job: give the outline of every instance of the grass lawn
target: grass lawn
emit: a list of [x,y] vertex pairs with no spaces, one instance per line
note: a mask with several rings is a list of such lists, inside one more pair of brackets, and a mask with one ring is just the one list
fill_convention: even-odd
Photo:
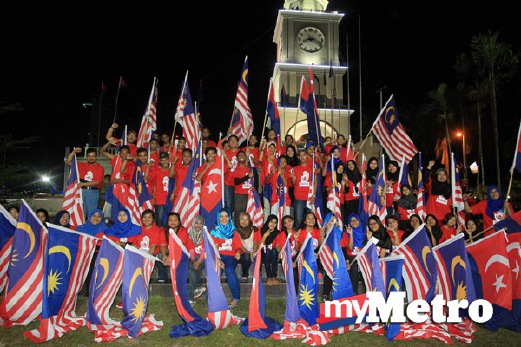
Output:
[[[149,305],[147,313],[154,313],[157,320],[162,320],[164,324],[162,331],[149,332],[133,340],[123,338],[101,345],[137,345],[142,344],[148,346],[210,346],[214,347],[223,346],[303,346],[300,339],[278,341],[270,339],[260,340],[245,337],[239,330],[239,326],[233,326],[223,330],[217,331],[206,337],[186,337],[178,339],[169,338],[170,327],[175,324],[181,324],[182,322],[177,313],[173,298],[167,298],[159,296],[152,296],[149,300]],[[368,333],[350,332],[345,334],[332,337],[329,346],[351,346],[355,347],[372,346],[444,346],[442,342],[432,339],[424,340],[402,341],[388,342],[384,336],[379,336]],[[495,346],[508,347],[521,346],[521,334],[502,329],[497,332],[491,332],[478,326],[472,346]],[[52,346],[87,346],[100,345],[94,341],[94,336],[86,326],[76,331],[71,331],[60,338],[41,344]],[[23,337],[23,332],[38,327],[39,323],[35,322],[27,326],[16,326],[9,329],[0,328],[0,347],[28,346],[32,345],[31,341]],[[281,298],[267,298],[266,305],[266,315],[282,323],[284,315],[285,300]],[[249,298],[245,297],[233,311],[236,316],[247,317]],[[207,311],[206,300],[200,299],[194,307],[203,318]],[[77,314],[84,314],[86,310],[86,298],[81,295],[78,299]],[[123,319],[123,311],[114,306],[111,311],[111,318],[118,320]],[[466,345],[453,339],[455,346],[466,346]],[[114,302],[119,302],[119,296]]]

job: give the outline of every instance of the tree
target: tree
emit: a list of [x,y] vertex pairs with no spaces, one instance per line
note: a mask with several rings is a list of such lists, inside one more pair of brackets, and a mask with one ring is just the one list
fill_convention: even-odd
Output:
[[491,109],[491,113],[496,161],[496,174],[498,187],[501,187],[499,140],[498,128],[497,95],[500,90],[502,84],[510,80],[516,74],[519,63],[519,59],[518,55],[514,53],[510,44],[501,42],[498,42],[499,33],[492,33],[490,32],[486,35],[473,36],[471,40],[471,56],[474,64],[487,73],[486,75],[490,89]]

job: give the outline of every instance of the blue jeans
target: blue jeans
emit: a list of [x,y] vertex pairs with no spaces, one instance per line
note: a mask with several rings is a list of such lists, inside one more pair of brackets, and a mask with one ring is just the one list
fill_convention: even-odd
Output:
[[165,208],[165,205],[155,205],[156,223],[157,226],[162,227],[164,226],[162,222],[163,220],[163,216]]
[[236,271],[237,261],[234,256],[221,255],[221,259],[225,265],[225,271],[228,285],[231,292],[234,300],[239,301],[240,299],[240,286],[238,277]]
[[89,220],[88,219],[90,215],[94,210],[98,208],[98,205],[100,194],[99,190],[90,189],[82,189],[83,205],[84,212],[85,216],[85,220]]
[[242,272],[242,276],[240,277],[249,277],[249,269],[251,265],[252,262],[251,261],[250,253],[243,253],[240,258],[239,263],[240,261]]
[[264,264],[267,278],[275,278],[277,277],[278,263],[278,252],[276,248],[275,248],[272,243],[273,248],[272,249],[266,248],[266,252],[262,252],[262,263]]
[[295,219],[294,228],[298,230],[301,226],[302,221],[303,222],[304,213],[310,209],[306,206],[308,201],[304,200],[300,200],[296,199],[294,201],[294,211]]
[[[194,299],[194,293],[195,289],[201,287],[203,283],[203,279],[205,276],[205,263],[203,260],[196,271],[194,267],[192,262],[189,262],[189,268],[188,277],[189,281],[188,286],[188,291],[189,299],[192,300]],[[196,257],[195,260],[196,260],[200,257]]]
[[235,187],[226,185],[224,187],[224,193],[225,207],[232,215],[234,212],[234,203],[235,195],[234,191]]

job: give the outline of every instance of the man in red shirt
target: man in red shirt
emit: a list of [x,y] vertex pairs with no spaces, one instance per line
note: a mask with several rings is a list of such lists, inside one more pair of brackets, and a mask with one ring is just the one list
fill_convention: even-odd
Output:
[[248,160],[246,154],[243,150],[239,150],[236,155],[238,163],[233,172],[234,186],[234,223],[236,226],[239,225],[240,217],[240,213],[246,211],[247,204],[248,200],[248,194],[249,190],[253,189],[251,182],[251,178],[253,177],[253,173],[252,169],[250,169]]
[[[137,149],[138,149],[136,144],[137,138],[137,134],[135,130],[128,130],[126,136],[127,143],[126,144],[129,148],[130,153],[134,156],[137,156]],[[122,139],[119,139],[113,136],[114,131],[118,128],[118,124],[114,122],[108,130],[106,136],[106,140],[108,141],[115,146],[116,146],[121,143],[122,145]]]
[[237,160],[236,156],[239,151],[238,144],[238,140],[237,136],[233,135],[229,135],[228,138],[229,150],[224,151],[224,157],[227,163],[228,168],[225,168],[224,177],[224,182],[225,186],[223,187],[224,191],[224,195],[225,205],[226,209],[232,213],[234,212],[234,196],[235,186],[233,172],[237,165]]
[[[154,195],[155,203],[155,210],[157,223],[161,228],[163,225],[163,216],[165,212],[164,210],[168,196],[169,183],[169,179],[173,177],[174,173],[174,165],[169,162],[169,154],[165,152],[160,152],[160,166],[156,169],[155,182],[155,191]],[[165,213],[169,213],[169,211]]]
[[[86,151],[87,162],[76,161],[77,163],[79,180],[78,187],[82,189],[83,206],[85,217],[86,219],[98,206],[100,195],[100,189],[102,185],[104,174],[104,167],[97,162],[97,152],[95,148],[88,148]],[[71,152],[67,158],[66,165],[70,166],[74,155],[81,152],[82,148],[80,147],[76,147]]]
[[315,182],[313,182],[313,167],[307,163],[308,157],[306,150],[300,150],[299,155],[300,165],[293,167],[291,174],[291,177],[294,188],[294,202],[295,224],[298,229],[303,221],[303,217],[307,207],[308,196],[312,187],[312,196],[309,200],[312,205],[314,202],[316,187],[311,185]]
[[185,148],[182,153],[182,160],[176,160],[174,164],[174,172],[173,176],[175,179],[175,187],[170,197],[170,201],[172,201],[175,206],[180,194],[182,187],[184,181],[189,169],[193,156],[192,158],[193,153],[191,149]]

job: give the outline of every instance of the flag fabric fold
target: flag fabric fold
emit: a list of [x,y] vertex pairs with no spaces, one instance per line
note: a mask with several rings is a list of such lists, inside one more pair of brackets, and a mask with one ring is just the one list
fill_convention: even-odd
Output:
[[232,325],[241,324],[244,319],[233,315],[228,307],[227,300],[222,287],[220,279],[221,269],[220,265],[221,261],[219,255],[212,238],[205,225],[204,230],[204,247],[206,255],[205,260],[205,266],[207,285],[207,293],[208,309],[207,320],[213,324],[216,330],[220,330]]
[[200,124],[192,100],[187,79],[188,75],[187,71],[183,85],[181,95],[180,95],[176,110],[176,119],[183,129],[183,136],[186,140],[186,148],[190,149],[195,153],[201,137]]
[[141,161],[137,160],[135,166],[131,182],[130,183],[128,191],[128,198],[126,207],[128,207],[131,217],[132,223],[137,225],[141,225],[141,218],[142,212],[148,209],[153,210],[152,197],[149,192],[144,178]]
[[[402,284],[402,270],[404,261],[403,257],[399,256],[394,256],[393,255],[379,260],[383,281],[385,288],[386,297],[388,298],[391,292],[396,292],[403,291]],[[385,323],[384,325],[386,337],[389,341],[393,341],[394,339],[399,333],[401,329],[400,327],[400,323]]]
[[249,106],[248,99],[248,57],[246,56],[242,69],[240,78],[238,84],[231,124],[231,133],[237,136],[239,146],[244,141],[248,139],[253,132],[254,124],[251,111]]
[[184,323],[177,325],[173,325],[169,334],[171,338],[177,338],[190,335],[195,336],[208,336],[214,329],[213,324],[196,313],[189,302],[187,282],[188,284],[188,271],[190,255],[180,239],[174,231],[170,229],[169,238],[169,247],[170,267],[172,282],[172,286],[176,307],[179,315]]
[[514,169],[521,173],[521,121],[520,123],[516,144],[516,151],[514,152],[514,156],[512,166],[510,170],[512,172]]
[[16,228],[17,222],[8,212],[3,205],[0,205],[0,295],[6,286],[8,279],[7,272],[9,265],[11,254],[13,238]]
[[387,213],[385,204],[382,204],[382,200],[381,197],[385,195],[386,188],[385,175],[385,160],[383,154],[379,163],[379,168],[378,175],[376,179],[375,183],[372,188],[371,193],[368,197],[367,204],[367,208],[368,216],[377,215],[382,221],[385,220]]
[[62,210],[67,210],[70,215],[70,226],[77,226],[81,225],[85,223],[85,219],[83,207],[82,189],[78,187],[79,180],[79,176],[76,155],[75,153],[71,162],[69,176],[65,193],[62,205]]
[[281,329],[282,325],[273,319],[265,315],[265,303],[264,286],[260,275],[261,253],[264,249],[264,245],[262,243],[254,256],[253,263],[253,278],[248,315],[248,316],[242,323],[239,329],[245,336],[260,339],[264,339],[269,337],[276,331]]
[[42,313],[42,306],[44,255],[48,237],[48,231],[37,217],[25,200],[22,200],[17,224],[12,241],[10,259],[7,274],[8,279],[3,296],[0,301],[0,326],[8,328],[14,325],[27,325],[37,318]]
[[418,151],[416,147],[400,123],[393,94],[391,95],[379,114],[372,126],[371,130],[375,135],[388,154],[391,160],[400,161],[403,156],[408,164]]
[[138,148],[147,146],[151,139],[153,133],[157,128],[157,113],[158,89],[157,87],[158,81],[154,76],[153,84],[151,92],[145,113],[142,118],[141,125],[138,134],[136,144]]
[[78,317],[75,312],[77,296],[81,290],[86,278],[92,257],[97,243],[99,239],[90,235],[74,231],[58,225],[48,224],[48,240],[44,260],[43,296],[42,311],[39,328],[24,332],[25,337],[36,343],[40,343],[61,337],[65,333],[83,327],[86,321],[84,317]]

